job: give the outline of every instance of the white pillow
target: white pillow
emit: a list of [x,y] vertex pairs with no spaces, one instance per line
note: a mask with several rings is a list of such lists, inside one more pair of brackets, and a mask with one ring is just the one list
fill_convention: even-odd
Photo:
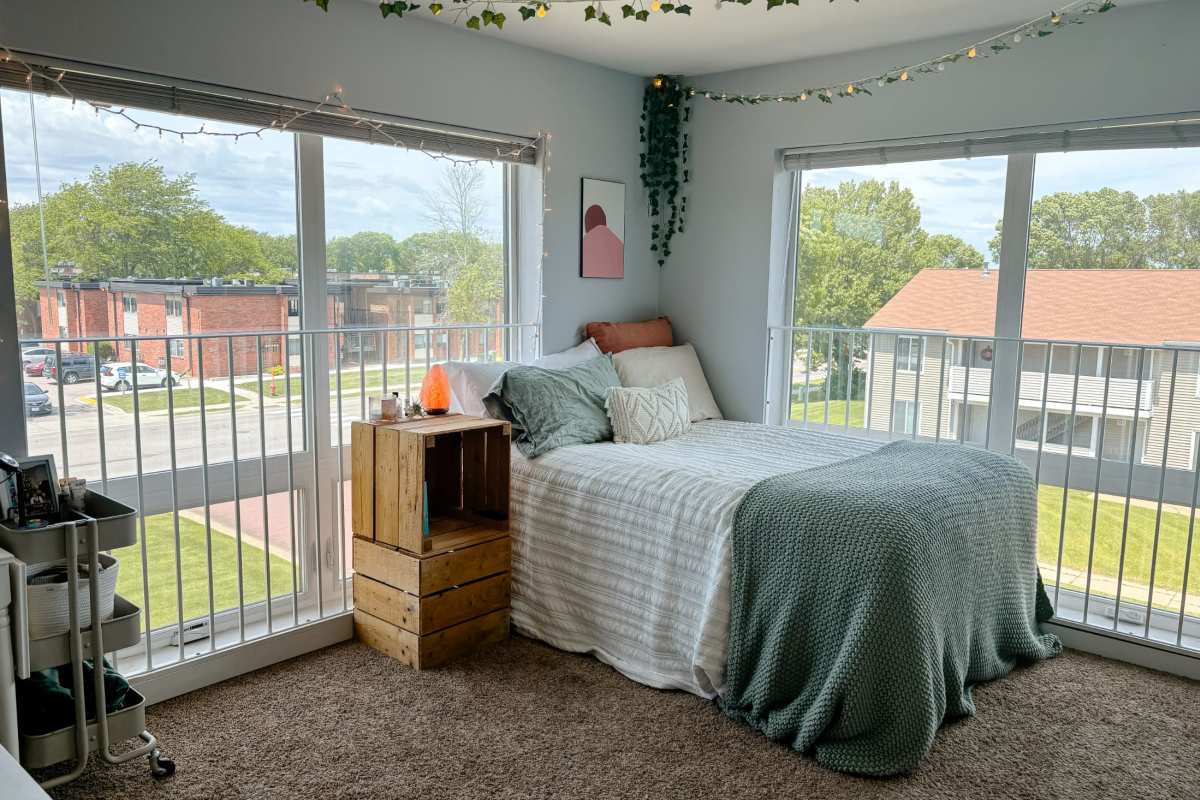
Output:
[[531,366],[560,370],[567,368],[602,355],[601,351],[593,338],[589,338],[580,344],[561,352],[544,356],[531,362]]
[[[488,416],[482,400],[507,370],[517,365],[516,362],[477,362],[449,361],[444,365],[451,388],[451,412],[483,417]],[[594,340],[590,338],[581,344],[558,353],[548,355],[530,362],[530,365],[551,369],[564,369],[602,355]]]
[[685,382],[690,412],[690,421],[694,422],[706,419],[723,419],[722,415],[714,399],[701,367],[695,350],[690,343],[682,346],[637,348],[619,352],[613,355],[614,365],[624,387],[655,387],[679,377]]
[[487,416],[482,400],[503,374],[515,364],[511,362],[463,362],[451,361],[444,364],[451,390],[450,412],[482,417]]
[[681,435],[688,430],[691,424],[687,390],[683,378],[676,378],[655,388],[612,387],[608,389],[605,406],[613,429],[614,441],[618,443],[646,444],[670,439]]

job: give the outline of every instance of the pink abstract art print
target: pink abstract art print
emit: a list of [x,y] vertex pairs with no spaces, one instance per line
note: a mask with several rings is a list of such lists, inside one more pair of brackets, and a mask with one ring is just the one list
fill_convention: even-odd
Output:
[[621,182],[589,178],[583,178],[581,194],[581,277],[619,279],[624,277],[624,222],[625,186]]

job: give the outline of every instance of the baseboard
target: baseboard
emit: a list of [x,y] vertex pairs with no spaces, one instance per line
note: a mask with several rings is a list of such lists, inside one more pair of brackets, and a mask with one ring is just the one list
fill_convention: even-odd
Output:
[[130,683],[151,705],[261,668],[351,639],[353,635],[353,615],[351,610],[294,628],[252,640],[149,673],[131,678]]
[[1075,626],[1068,623],[1043,623],[1044,630],[1058,635],[1065,647],[1173,674],[1194,680],[1200,680],[1200,654],[1187,653],[1170,646],[1148,643],[1143,639],[1136,639],[1117,633],[1100,632]]

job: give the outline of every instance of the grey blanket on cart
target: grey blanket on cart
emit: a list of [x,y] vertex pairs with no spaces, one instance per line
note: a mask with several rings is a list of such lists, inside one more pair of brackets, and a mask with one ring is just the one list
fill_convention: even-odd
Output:
[[903,441],[843,462],[770,478],[753,486],[736,513],[732,544],[731,623],[723,710],[836,771],[888,776],[913,770],[928,751],[943,720],[974,714],[971,685],[1005,675],[1018,663],[1050,658],[1062,650],[1057,638],[1038,629],[1051,612],[1036,563],[1037,491],[1029,472],[1017,459],[977,448]]

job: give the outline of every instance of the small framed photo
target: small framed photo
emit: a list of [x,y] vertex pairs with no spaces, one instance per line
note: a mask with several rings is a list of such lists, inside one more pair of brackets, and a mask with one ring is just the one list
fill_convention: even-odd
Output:
[[20,524],[28,526],[38,521],[45,523],[53,521],[57,516],[59,506],[58,501],[58,484],[53,455],[18,458],[21,485],[19,493],[21,505],[19,509]]
[[584,177],[581,182],[581,252],[580,273],[583,278],[622,279],[624,273],[625,184],[619,181]]

